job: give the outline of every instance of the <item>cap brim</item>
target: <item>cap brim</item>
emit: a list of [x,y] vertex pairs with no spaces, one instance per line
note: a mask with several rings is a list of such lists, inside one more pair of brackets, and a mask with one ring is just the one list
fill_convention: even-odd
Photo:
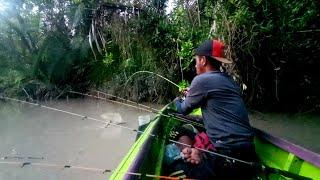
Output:
[[233,62],[225,58],[219,57],[212,57],[218,61],[222,62],[223,63],[230,64]]

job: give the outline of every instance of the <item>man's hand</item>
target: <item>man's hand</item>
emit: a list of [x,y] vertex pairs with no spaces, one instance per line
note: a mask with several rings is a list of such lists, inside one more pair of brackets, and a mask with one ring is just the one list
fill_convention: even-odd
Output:
[[189,92],[190,88],[186,88],[181,91],[184,96],[187,96],[188,92]]

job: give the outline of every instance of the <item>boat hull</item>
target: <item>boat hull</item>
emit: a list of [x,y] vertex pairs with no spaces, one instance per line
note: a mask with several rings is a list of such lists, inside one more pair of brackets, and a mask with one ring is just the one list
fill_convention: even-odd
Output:
[[[181,123],[173,118],[169,118],[158,114],[150,123],[134,144],[113,173],[110,178],[111,180],[130,179],[139,179],[139,176],[131,174],[129,173],[137,173],[157,175],[161,175],[165,147],[168,138],[166,136],[172,127]],[[273,168],[289,174],[306,177],[310,179],[320,180],[320,155],[315,153],[282,139],[273,136],[260,130],[256,129],[255,143],[256,151],[259,159],[264,166]],[[257,175],[262,179],[278,180],[283,179],[289,179],[281,173],[272,171],[263,170],[257,171]],[[161,112],[166,115],[166,107]],[[150,134],[158,136],[156,137],[150,135]],[[140,177],[140,179],[144,179],[144,177]]]

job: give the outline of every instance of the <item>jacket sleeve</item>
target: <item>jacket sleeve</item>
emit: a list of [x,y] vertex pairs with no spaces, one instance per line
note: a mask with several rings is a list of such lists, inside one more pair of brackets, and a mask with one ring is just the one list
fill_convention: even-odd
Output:
[[206,97],[205,86],[203,86],[203,83],[200,78],[196,77],[192,82],[188,93],[185,99],[183,100],[176,100],[175,103],[178,112],[183,114],[185,115],[189,114],[193,110],[201,106],[201,104],[205,98]]

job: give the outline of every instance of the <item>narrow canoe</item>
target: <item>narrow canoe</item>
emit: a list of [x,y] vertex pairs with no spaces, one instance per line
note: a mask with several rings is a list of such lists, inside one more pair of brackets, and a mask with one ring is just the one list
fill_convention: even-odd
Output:
[[[257,172],[257,176],[261,179],[279,180],[284,179],[309,179],[320,180],[320,154],[315,153],[278,137],[273,136],[261,130],[256,129],[255,143],[256,151],[263,167],[268,167]],[[112,174],[110,178],[111,180],[130,179],[138,179],[140,178],[133,173],[159,175],[159,177],[162,173],[162,168],[165,146],[169,139],[166,136],[172,127],[181,123],[172,117],[164,116],[167,112],[166,106],[147,126],[118,166]],[[155,138],[149,134],[156,135],[164,138]],[[150,179],[150,177],[148,178],[142,176],[140,179]]]

